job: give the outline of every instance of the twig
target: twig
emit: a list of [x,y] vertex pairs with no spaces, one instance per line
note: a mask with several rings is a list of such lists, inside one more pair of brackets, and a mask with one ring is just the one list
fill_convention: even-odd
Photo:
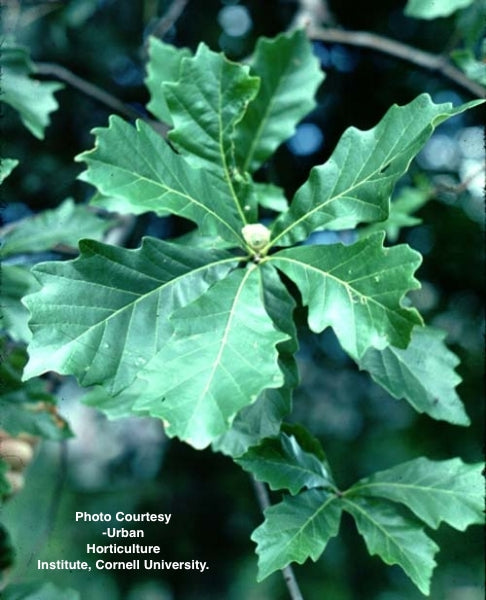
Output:
[[355,31],[348,31],[332,28],[322,28],[311,25],[308,28],[308,34],[311,39],[334,43],[339,43],[372,49],[412,63],[420,67],[437,72],[477,97],[486,97],[486,88],[471,80],[461,71],[452,65],[444,56],[430,53],[423,51],[386,37],[367,32]]
[[90,82],[87,81],[76,75],[63,66],[53,63],[36,62],[35,65],[35,71],[37,74],[54,77],[77,89],[87,96],[91,97],[122,115],[131,120],[140,119],[147,120],[147,117],[142,113],[121,101],[116,97]]
[[[288,590],[291,600],[304,600],[291,565],[288,565],[281,570]],[[258,503],[262,512],[271,506],[271,505],[267,489],[263,483],[252,478],[251,477]]]
[[162,39],[166,33],[170,30],[182,14],[189,0],[174,0],[165,14],[156,22],[149,34]]
[[327,0],[299,0],[299,8],[294,17],[291,28],[305,28],[311,24],[318,25],[335,25],[335,19],[329,7]]

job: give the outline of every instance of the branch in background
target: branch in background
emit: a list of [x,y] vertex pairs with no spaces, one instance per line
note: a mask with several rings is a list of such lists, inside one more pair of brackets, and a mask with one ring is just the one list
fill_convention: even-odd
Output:
[[156,21],[150,32],[150,35],[162,39],[169,30],[171,29],[182,14],[189,0],[174,0],[165,14]]
[[[304,600],[293,571],[292,567],[289,565],[281,570],[290,596],[291,600]],[[271,506],[271,505],[267,489],[263,483],[258,481],[252,477],[252,481],[259,506],[262,512]]]
[[464,89],[476,97],[486,97],[486,88],[468,78],[464,73],[454,66],[443,56],[426,52],[388,38],[367,32],[353,31],[348,31],[332,28],[322,28],[309,25],[307,29],[310,39],[331,43],[338,43],[366,48],[396,57],[428,70],[435,71]]

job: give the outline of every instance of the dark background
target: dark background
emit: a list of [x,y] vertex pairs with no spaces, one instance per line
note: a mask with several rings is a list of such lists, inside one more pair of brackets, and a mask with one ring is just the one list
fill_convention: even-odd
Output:
[[[170,526],[147,528],[144,543],[159,544],[168,549],[168,559],[198,559],[210,562],[211,570],[204,574],[122,572],[99,574],[43,572],[40,578],[79,589],[86,600],[201,600],[219,598],[231,600],[277,600],[289,597],[279,573],[256,585],[256,559],[250,533],[262,520],[249,478],[227,458],[165,439],[158,423],[142,421],[124,426],[79,407],[77,388],[70,380],[60,389],[61,405],[79,438],[66,449],[46,442],[29,473],[26,489],[5,510],[5,519],[19,548],[19,562],[12,580],[24,581],[39,577],[32,562],[32,531],[36,531],[34,559],[82,558],[86,543],[108,544],[98,524],[74,525],[73,511],[173,512]],[[426,321],[447,330],[449,344],[461,359],[459,392],[473,423],[467,430],[420,416],[405,404],[389,397],[347,359],[330,332],[311,337],[305,330],[303,310],[297,314],[301,328],[299,363],[302,383],[296,393],[292,418],[306,425],[321,440],[341,489],[371,472],[423,455],[435,460],[460,456],[467,462],[481,461],[483,438],[483,223],[482,194],[460,186],[461,153],[460,140],[481,124],[480,108],[453,119],[439,129],[441,143],[422,153],[400,185],[417,183],[424,175],[435,187],[430,201],[420,210],[421,226],[403,230],[399,238],[425,254],[419,275],[424,288],[413,296]],[[6,2],[3,11],[4,31],[30,48],[34,61],[58,63],[142,112],[149,98],[143,83],[147,38],[170,3],[153,0],[72,0],[65,2]],[[327,159],[345,128],[352,125],[365,130],[375,125],[392,103],[406,103],[426,91],[436,100],[461,104],[473,96],[442,76],[378,52],[336,44],[314,44],[327,76],[319,92],[319,104],[293,141],[283,145],[261,174],[284,187],[289,197],[307,177],[310,167]],[[77,89],[68,86],[56,95],[60,104],[43,141],[34,139],[7,109],[4,121],[4,154],[22,161],[4,184],[3,199],[9,203],[3,218],[11,221],[59,204],[66,196],[85,203],[94,191],[75,179],[82,168],[72,157],[93,146],[92,127],[105,126],[111,110]],[[294,567],[306,600],[414,600],[422,597],[400,570],[369,556],[351,521],[345,516],[338,539],[333,540],[317,563]],[[298,4],[289,0],[248,1],[192,0],[164,40],[194,50],[200,40],[238,60],[248,55],[260,35],[272,37],[290,26]],[[350,0],[328,3],[341,28],[372,31],[437,54],[458,44],[478,23],[471,11],[432,21],[418,21],[403,16],[404,2],[381,0],[362,10]],[[441,547],[432,587],[432,600],[478,600],[484,596],[482,530],[476,526],[461,534],[445,526],[431,535]],[[136,248],[143,234],[161,236],[186,229],[180,219],[138,218],[126,245]],[[250,25],[242,35],[229,35],[228,8],[238,6],[244,12],[232,13],[237,25],[249,18]]]

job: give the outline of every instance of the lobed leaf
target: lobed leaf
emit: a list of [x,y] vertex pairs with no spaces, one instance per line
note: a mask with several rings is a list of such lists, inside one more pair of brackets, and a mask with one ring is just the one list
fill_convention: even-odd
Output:
[[264,511],[265,521],[253,532],[251,539],[257,543],[257,553],[259,557],[259,568],[258,581],[262,580],[275,571],[282,569],[292,562],[303,563],[310,557],[314,562],[320,557],[330,538],[337,536],[342,509],[342,504],[336,495],[320,490],[312,489],[295,496],[287,497],[280,503],[270,507]]
[[263,302],[262,277],[259,268],[237,269],[215,284],[195,301],[172,314],[170,321],[174,332],[172,337],[148,365],[141,376],[150,382],[144,395],[139,399],[134,408],[162,418],[168,434],[177,436],[197,448],[204,448],[227,430],[238,411],[254,402],[265,388],[279,388],[283,383],[283,376],[279,368],[276,345],[288,338],[287,334],[276,330]]
[[303,303],[309,307],[308,322],[312,331],[319,333],[329,325],[333,328],[343,348],[353,357],[360,359],[370,346],[381,349],[391,344],[401,347],[407,347],[413,326],[422,322],[415,309],[403,308],[400,303],[406,292],[420,286],[413,274],[420,264],[421,256],[406,245],[383,248],[383,233],[377,233],[350,246],[338,244],[321,246],[304,246],[283,250],[269,257],[268,261],[282,271],[296,283],[302,295]]
[[297,191],[287,212],[281,214],[273,226],[272,245],[292,245],[307,238],[315,229],[343,229],[354,228],[357,224],[384,220],[388,217],[390,197],[395,183],[407,170],[410,162],[422,148],[437,126],[447,119],[479,104],[482,100],[470,102],[456,108],[449,103],[435,105],[427,94],[422,94],[406,106],[393,105],[376,127],[365,132],[352,127],[346,130],[328,161],[324,164],[312,169],[308,180]]
[[88,240],[80,241],[80,257],[72,261],[43,263],[32,269],[42,286],[39,291],[26,297],[24,302],[31,312],[30,327],[34,336],[28,348],[30,358],[25,370],[24,379],[52,370],[68,375],[75,375],[83,386],[102,384],[111,396],[129,385],[144,365],[160,350],[173,331],[167,319],[174,310],[193,300],[205,291],[212,282],[223,276],[238,263],[236,259],[224,251],[194,250],[147,237],[139,250],[128,250]]
[[466,464],[459,458],[442,461],[432,461],[424,457],[416,459],[378,473],[361,480],[348,490],[349,496],[362,496],[386,499],[403,504],[430,527],[437,528],[442,521],[461,531],[472,524],[482,524],[484,520],[484,480],[481,472],[482,464]]
[[146,107],[161,121],[171,125],[173,124],[171,115],[166,100],[164,88],[164,83],[177,81],[180,75],[181,69],[181,64],[183,59],[192,55],[187,48],[177,48],[170,44],[167,44],[155,37],[150,37],[149,42],[149,60],[147,66],[147,75],[145,83],[150,93],[151,98]]
[[[97,139],[95,148],[77,156],[76,161],[86,161],[88,169],[79,178],[96,186],[103,196],[121,198],[126,211],[127,202],[133,207],[134,214],[151,211],[163,216],[169,212],[187,218],[198,224],[203,235],[218,235],[231,242],[235,246],[242,244],[241,227],[245,224],[224,183],[200,169],[192,169],[184,159],[173,152],[165,141],[146,124],[138,120],[135,128],[115,116],[111,116],[109,128],[94,129]],[[102,206],[102,199],[98,198],[98,206]]]
[[235,142],[236,160],[239,169],[243,172],[254,172],[272,155],[276,148],[294,133],[297,123],[316,106],[314,96],[324,77],[317,58],[313,55],[311,45],[304,30],[298,30],[290,33],[284,33],[272,39],[260,38],[250,63],[251,73],[261,77],[261,84],[257,95],[249,104],[243,119],[238,123]]
[[418,412],[427,414],[432,418],[444,420],[457,425],[469,425],[470,421],[455,388],[461,379],[454,370],[460,360],[444,344],[445,332],[428,327],[414,328],[409,346],[403,349],[390,346],[381,350],[369,348],[359,362],[360,368],[368,371],[374,380],[396,398],[405,398]]
[[439,548],[424,532],[422,528],[413,520],[405,518],[392,506],[388,502],[352,497],[345,497],[343,501],[343,508],[353,516],[359,532],[364,538],[368,551],[372,555],[377,555],[388,565],[398,564],[424,595],[428,595],[433,570],[436,564],[434,557]]

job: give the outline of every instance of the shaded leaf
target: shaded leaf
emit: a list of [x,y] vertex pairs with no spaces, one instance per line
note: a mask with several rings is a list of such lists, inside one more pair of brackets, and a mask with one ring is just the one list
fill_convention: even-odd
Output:
[[459,458],[441,461],[431,461],[424,456],[381,472],[379,472],[356,483],[348,492],[354,499],[355,495],[386,499],[403,504],[430,527],[437,528],[442,521],[463,532],[471,524],[480,524],[484,522],[484,479],[481,473],[482,464],[466,464]]
[[253,532],[251,539],[257,543],[257,553],[259,557],[259,568],[258,581],[262,580],[275,571],[283,568],[292,562],[303,563],[310,557],[314,562],[320,557],[330,538],[336,536],[338,532],[342,508],[341,503],[337,497],[322,490],[308,490],[296,496],[287,497],[280,503],[265,510],[265,521]]
[[272,39],[260,38],[250,63],[251,73],[261,77],[261,84],[257,96],[251,101],[243,118],[237,127],[235,144],[237,164],[241,171],[255,171],[271,156],[278,146],[292,135],[298,122],[316,106],[314,96],[324,77],[317,58],[312,53],[312,48],[305,32],[300,30],[289,33],[284,33]]
[[2,46],[2,54],[0,62],[2,69],[2,93],[1,100],[14,108],[19,114],[21,121],[34,136],[40,139],[44,138],[44,131],[50,121],[50,114],[59,107],[53,93],[65,87],[56,82],[42,82],[31,78],[34,68],[25,49],[18,47]]
[[88,240],[80,242],[80,257],[73,261],[42,263],[32,270],[43,286],[39,291],[26,297],[24,302],[33,315],[30,321],[33,338],[28,348],[30,358],[25,370],[24,379],[49,371],[75,375],[83,387],[101,383],[110,394],[115,394],[130,384],[141,369],[167,341],[173,331],[167,319],[172,311],[202,294],[213,281],[223,276],[237,263],[237,259],[222,251],[193,250],[146,237],[140,249],[128,250]]
[[343,508],[353,516],[359,532],[364,538],[368,551],[372,555],[377,555],[387,564],[392,565],[396,564],[401,567],[423,594],[428,595],[430,587],[430,581],[436,564],[434,557],[439,548],[424,532],[422,528],[414,520],[403,517],[392,505],[385,501],[371,500],[345,497],[343,501]]
[[204,448],[228,429],[237,412],[254,401],[265,388],[278,387],[283,384],[283,376],[278,366],[276,345],[289,337],[284,333],[277,331],[265,310],[260,269],[256,268],[235,270],[190,304],[172,314],[170,321],[174,329],[173,336],[148,365],[140,376],[149,380],[149,388],[136,404],[134,408],[164,419],[168,435],[176,435],[197,448]]
[[477,59],[476,58],[471,50],[465,49],[461,50],[456,50],[451,53],[451,57],[458,67],[463,70],[466,75],[472,80],[477,82],[486,87],[486,66],[485,62]]
[[362,131],[352,127],[345,131],[329,160],[324,164],[312,169],[308,180],[297,191],[287,212],[283,213],[274,224],[272,245],[291,245],[305,239],[318,228],[335,229],[354,228],[357,224],[384,220],[388,217],[389,199],[396,181],[407,171],[410,162],[422,148],[437,126],[447,119],[477,105],[483,101],[474,101],[455,108],[449,103],[435,105],[427,94],[422,94],[406,106],[393,105],[378,124],[370,130]]
[[[97,140],[95,148],[77,156],[75,160],[87,162],[88,168],[79,178],[96,186],[103,196],[122,199],[125,213],[128,203],[132,206],[134,214],[151,211],[163,216],[170,212],[191,220],[198,224],[203,235],[219,235],[235,245],[243,244],[240,229],[244,223],[224,183],[200,170],[192,170],[185,160],[173,152],[164,140],[145,123],[137,120],[136,129],[116,116],[111,116],[109,128],[98,128],[94,130]],[[98,206],[103,206],[102,200],[98,199]],[[113,200],[108,207],[113,210]]]
[[169,82],[177,81],[179,77],[183,58],[192,56],[188,49],[177,48],[154,37],[150,37],[149,42],[149,60],[147,66],[147,75],[145,83],[150,92],[151,99],[147,105],[147,107],[158,119],[170,125],[172,124],[172,118],[166,100],[163,84]]
[[88,237],[92,239],[101,239],[105,231],[110,228],[112,222],[102,219],[89,210],[85,205],[76,205],[72,199],[67,199],[55,209],[43,211],[37,215],[18,221],[13,229],[4,236],[4,244],[0,251],[0,256],[8,256],[16,254],[41,252],[45,250],[52,249],[61,244],[75,248],[81,238]]
[[282,433],[277,437],[264,439],[258,446],[252,447],[243,455],[235,459],[235,462],[247,471],[253,474],[255,478],[268,484],[272,490],[287,489],[295,496],[302,488],[333,487],[325,467],[315,454],[303,450],[295,437]]
[[[6,478],[6,474],[9,468],[7,464],[0,458],[0,502],[1,498],[9,494],[11,487],[7,479]],[[6,544],[2,543],[4,540],[4,530],[0,523],[0,571],[5,568],[4,564],[6,561],[6,557],[7,551]]]
[[79,593],[71,589],[62,589],[51,583],[29,583],[25,584],[17,584],[9,585],[2,593],[2,600],[81,600]]
[[421,0],[408,0],[404,11],[407,16],[416,18],[427,19],[434,19],[440,17],[446,17],[461,9],[465,8],[473,4],[476,0],[435,0],[432,2]]
[[2,307],[1,305],[3,319],[1,329],[7,332],[9,336],[15,341],[29,342],[31,338],[31,333],[28,326],[29,314],[28,310],[21,303],[21,298],[38,287],[35,277],[31,274],[29,270],[23,267],[11,265],[2,265],[1,269],[2,281],[1,279],[2,291]]
[[0,185],[8,177],[13,170],[19,163],[18,159],[0,158]]
[[391,346],[380,350],[369,348],[359,362],[360,368],[367,370],[373,379],[396,398],[404,398],[420,413],[424,412],[433,418],[450,422],[454,424],[468,426],[470,422],[463,405],[455,390],[461,379],[454,370],[460,360],[449,350],[444,342],[445,332],[428,327],[414,328],[409,346],[405,350]]
[[381,348],[391,344],[401,347],[407,347],[413,326],[422,322],[416,310],[401,307],[400,303],[406,292],[420,286],[413,275],[421,260],[420,255],[405,245],[382,248],[383,234],[377,233],[350,246],[338,244],[319,246],[303,246],[281,251],[269,257],[268,261],[282,271],[296,283],[302,295],[303,303],[309,306],[308,322],[312,331],[319,333],[329,325],[333,328],[343,348],[354,358],[361,357],[370,346]]

